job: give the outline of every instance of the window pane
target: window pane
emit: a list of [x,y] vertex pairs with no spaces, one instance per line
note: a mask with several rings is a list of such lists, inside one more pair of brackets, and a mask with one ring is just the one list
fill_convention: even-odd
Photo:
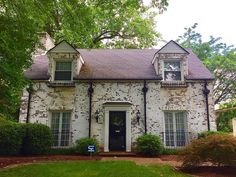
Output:
[[53,80],[71,80],[71,71],[55,71],[55,79]]
[[168,61],[164,62],[164,70],[167,71],[180,71],[180,61]]
[[70,141],[70,127],[71,113],[67,112],[63,112],[65,113],[62,113],[62,124],[61,139],[61,146],[68,146]]
[[56,112],[53,112],[52,115],[51,124],[51,128],[53,139],[53,146],[58,146],[59,144],[59,137],[60,131],[59,133],[60,118],[60,113]]
[[182,112],[177,112],[179,113],[175,113],[176,125],[176,145],[179,146],[185,146],[186,138],[185,126],[185,122],[184,113]]
[[166,146],[174,146],[174,129],[173,118],[173,114],[171,113],[165,113],[165,133],[164,131],[165,135],[165,140]]
[[71,71],[71,68],[72,62],[58,62],[57,60],[56,65],[56,70],[59,71],[57,70],[62,71]]
[[179,71],[164,71],[164,80],[167,81],[172,81],[181,80],[181,72]]

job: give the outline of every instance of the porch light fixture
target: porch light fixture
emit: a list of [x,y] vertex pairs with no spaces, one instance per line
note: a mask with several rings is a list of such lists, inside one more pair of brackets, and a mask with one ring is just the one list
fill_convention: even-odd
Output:
[[138,110],[136,114],[136,116],[138,124],[139,126],[140,118],[141,114],[139,110]]
[[95,112],[95,118],[97,123],[98,123],[99,115],[99,111],[97,109]]

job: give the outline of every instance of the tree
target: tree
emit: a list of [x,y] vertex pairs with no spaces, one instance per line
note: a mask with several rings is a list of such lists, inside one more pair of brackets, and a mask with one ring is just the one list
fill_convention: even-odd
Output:
[[28,68],[32,63],[31,56],[37,45],[37,32],[46,31],[58,42],[63,39],[80,48],[116,47],[121,48],[139,48],[150,47],[154,45],[159,35],[155,30],[155,25],[153,9],[159,9],[158,13],[161,13],[168,5],[168,0],[152,0],[148,5],[139,0],[115,0],[111,1],[103,0],[59,0],[55,1],[41,0],[18,0],[16,1],[0,0],[0,113],[7,115],[14,113],[19,107],[19,102],[22,90],[28,82],[24,77],[24,70]]
[[236,51],[233,45],[228,46],[227,44],[221,42],[221,37],[215,38],[211,35],[209,41],[203,42],[201,33],[196,32],[197,22],[191,27],[185,29],[185,33],[176,40],[183,46],[187,48],[191,48],[196,55],[202,60],[207,67],[215,76],[214,88],[213,92],[215,99],[215,104],[218,104],[224,101],[232,100],[236,98]]
[[7,116],[9,116],[16,111],[19,106],[19,102],[21,94],[21,91],[25,86],[27,82],[24,76],[23,71],[31,65],[31,55],[37,42],[37,31],[43,28],[43,22],[46,18],[46,16],[41,14],[43,13],[42,9],[38,7],[37,1],[8,1],[0,0],[0,113],[4,114]]
[[158,8],[160,13],[168,6],[167,0],[158,0],[152,1],[149,5],[145,5],[141,0],[123,0],[125,1],[117,0],[110,1],[104,0],[74,0],[70,1],[64,0],[59,1],[54,1],[50,13],[52,17],[45,27],[45,30],[57,41],[65,39],[78,47],[82,48],[115,47],[122,48],[126,47],[139,48],[150,47],[156,44],[156,38],[160,36],[156,31],[154,18],[156,14],[149,9],[154,8]]
[[217,129],[218,131],[231,132],[233,131],[232,120],[235,116],[236,118],[236,100],[234,100],[234,101],[226,103],[221,104],[219,107],[220,108],[217,112],[217,117],[216,121]]

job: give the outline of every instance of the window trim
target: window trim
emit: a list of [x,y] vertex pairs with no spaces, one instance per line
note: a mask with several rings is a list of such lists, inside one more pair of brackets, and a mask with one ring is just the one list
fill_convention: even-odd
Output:
[[[187,111],[183,110],[172,110],[174,111],[166,110],[168,111],[163,111],[164,116],[163,117],[163,131],[164,129],[163,142],[164,146],[168,148],[180,148],[184,146],[177,146],[176,136],[174,136],[174,146],[167,146],[166,143],[166,136],[165,138],[166,128],[165,124],[166,120],[165,113],[172,113],[173,117],[173,128],[175,133],[176,131],[176,118],[175,114],[178,113],[182,112],[184,116],[184,132],[188,132],[188,122]],[[188,139],[185,139],[185,144],[187,144]]]
[[[183,63],[181,59],[163,59],[162,62],[162,81],[165,82],[177,82],[184,81],[183,72],[183,68],[182,63]],[[165,62],[177,62],[175,61],[180,62],[180,70],[181,80],[166,81],[165,78],[164,74],[165,70],[164,65],[165,67]]]
[[[65,83],[69,83],[73,82],[73,78],[74,72],[73,73],[74,63],[72,59],[54,59],[53,62],[53,67],[52,80],[53,82],[57,82],[61,83],[61,82]],[[55,80],[56,65],[57,62],[71,62],[71,79],[69,80]]]
[[51,130],[52,126],[52,117],[53,113],[58,113],[60,114],[59,123],[59,132],[61,132],[62,128],[62,119],[63,113],[70,113],[70,123],[69,134],[70,132],[68,146],[61,146],[61,136],[58,136],[58,142],[60,142],[60,145],[56,146],[52,145],[52,148],[64,148],[71,147],[72,143],[72,134],[71,136],[72,128],[72,111],[68,110],[52,110],[51,109],[50,114],[49,125],[51,131],[52,129]]

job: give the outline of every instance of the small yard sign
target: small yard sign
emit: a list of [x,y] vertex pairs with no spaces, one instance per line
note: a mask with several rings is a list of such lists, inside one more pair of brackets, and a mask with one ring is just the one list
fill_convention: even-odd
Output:
[[91,153],[95,152],[96,151],[96,147],[94,145],[90,145],[87,147],[87,151]]

